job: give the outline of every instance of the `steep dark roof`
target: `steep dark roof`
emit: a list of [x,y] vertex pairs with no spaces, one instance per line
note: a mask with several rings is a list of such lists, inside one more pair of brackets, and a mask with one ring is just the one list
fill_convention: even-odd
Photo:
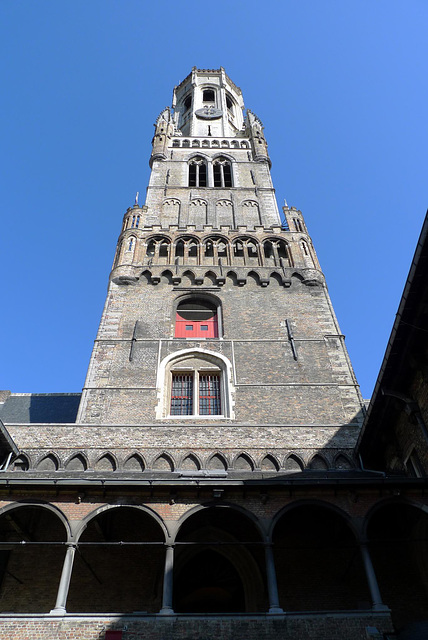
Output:
[[427,212],[412,262],[378,377],[357,447],[363,458],[367,457],[371,464],[377,463],[388,432],[391,428],[396,409],[391,397],[401,394],[403,398],[409,393],[408,386],[413,377],[414,368],[426,366],[425,358],[428,351],[428,288],[427,284],[428,272],[428,212]]
[[0,419],[5,423],[74,423],[76,418],[81,396],[81,393],[56,393],[54,394],[10,394],[7,398],[4,403],[0,404]]

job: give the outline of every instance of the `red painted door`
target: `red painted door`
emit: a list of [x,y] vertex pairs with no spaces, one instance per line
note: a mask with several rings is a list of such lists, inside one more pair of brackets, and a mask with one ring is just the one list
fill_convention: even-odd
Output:
[[182,317],[178,311],[176,317],[176,322],[175,337],[184,338],[218,338],[218,329],[217,316],[215,313],[212,317],[205,320],[189,320]]

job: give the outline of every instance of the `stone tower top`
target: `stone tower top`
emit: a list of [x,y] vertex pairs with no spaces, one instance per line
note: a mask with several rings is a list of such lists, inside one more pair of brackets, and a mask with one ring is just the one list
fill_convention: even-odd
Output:
[[244,104],[241,90],[231,81],[223,68],[216,70],[200,70],[194,67],[191,73],[179,86],[174,88],[173,96],[174,122],[176,128],[185,136],[193,136],[234,137],[245,134],[243,111]]

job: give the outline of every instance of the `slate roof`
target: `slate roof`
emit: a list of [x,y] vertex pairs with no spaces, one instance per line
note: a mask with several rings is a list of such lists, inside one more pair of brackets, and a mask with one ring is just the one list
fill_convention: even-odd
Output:
[[5,424],[12,423],[19,423],[23,424],[32,423],[75,423],[81,396],[81,393],[54,393],[52,394],[10,394],[4,402],[0,404],[0,418]]

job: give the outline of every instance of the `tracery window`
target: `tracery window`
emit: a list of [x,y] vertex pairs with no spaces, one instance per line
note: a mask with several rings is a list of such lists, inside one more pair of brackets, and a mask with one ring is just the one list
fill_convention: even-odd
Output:
[[257,241],[252,238],[238,238],[233,244],[233,254],[235,263],[247,266],[254,265],[259,265],[259,246]]
[[221,157],[214,160],[213,165],[214,187],[221,187],[225,188],[232,187],[232,174],[231,165],[230,161],[225,158]]
[[221,258],[223,264],[228,264],[228,244],[223,238],[214,236],[206,239],[204,245],[204,252],[205,264],[211,264],[218,265]]
[[150,239],[147,246],[146,255],[149,260],[154,264],[169,264],[170,243],[169,239],[161,236],[154,238]]
[[207,187],[207,166],[205,161],[201,156],[196,156],[190,160],[189,165],[189,175],[188,186],[193,187]]
[[290,255],[287,243],[285,241],[273,239],[265,241],[263,245],[264,253],[264,263],[267,265],[277,266],[281,266],[281,260],[282,258],[287,266],[292,266],[291,261]]

